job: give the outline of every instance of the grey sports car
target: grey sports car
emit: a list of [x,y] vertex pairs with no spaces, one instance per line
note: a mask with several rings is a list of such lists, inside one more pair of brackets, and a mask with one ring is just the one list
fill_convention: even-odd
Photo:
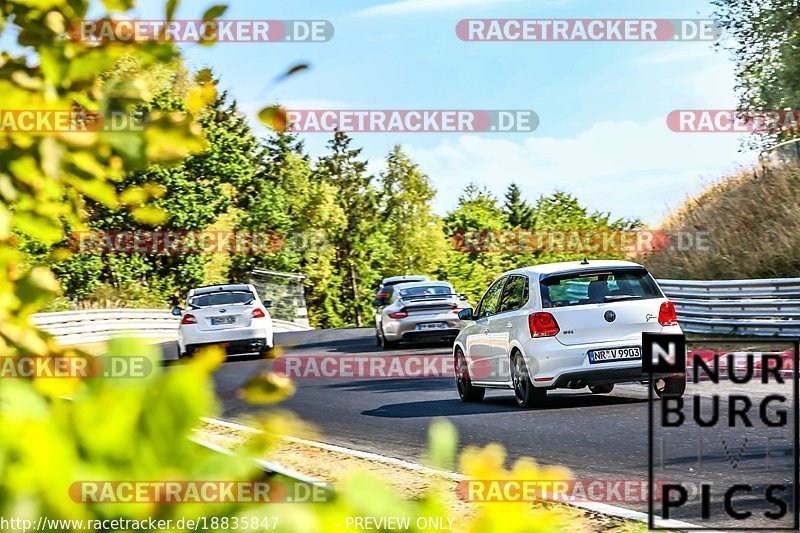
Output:
[[395,347],[400,341],[418,342],[423,341],[453,341],[465,323],[458,318],[458,311],[470,307],[449,283],[437,281],[421,281],[396,285],[392,291],[390,304],[376,309],[376,337],[378,345],[386,349]]

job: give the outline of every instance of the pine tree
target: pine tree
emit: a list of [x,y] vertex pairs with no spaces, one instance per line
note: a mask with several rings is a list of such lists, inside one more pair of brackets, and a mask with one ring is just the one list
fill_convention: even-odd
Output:
[[520,188],[516,183],[511,183],[505,195],[506,200],[504,207],[509,227],[512,228],[517,228],[525,230],[532,230],[535,225],[535,212],[533,208],[523,200]]

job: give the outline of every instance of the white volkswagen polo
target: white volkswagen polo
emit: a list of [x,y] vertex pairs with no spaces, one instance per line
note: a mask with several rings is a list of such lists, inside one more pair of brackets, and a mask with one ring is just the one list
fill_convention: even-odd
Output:
[[[467,309],[459,313],[459,318],[468,321],[454,343],[454,356],[457,388],[462,401],[482,401],[486,388],[512,389],[519,406],[530,407],[543,403],[548,390],[558,388],[580,389],[588,386],[593,393],[610,393],[615,383],[628,382],[650,383],[650,378],[642,372],[642,332],[681,334],[674,306],[664,295],[656,282],[642,265],[625,261],[585,261],[537,265],[504,273],[492,283],[475,310]],[[685,375],[657,374],[651,384],[659,396],[683,394],[686,386]]]
[[173,315],[182,316],[178,331],[179,353],[181,357],[189,356],[200,347],[216,344],[224,346],[228,355],[255,354],[265,355],[267,351],[273,347],[273,324],[267,308],[271,307],[271,301],[261,301],[253,285],[249,284],[230,284],[203,287],[190,290],[187,297],[186,310],[177,307],[172,310]]

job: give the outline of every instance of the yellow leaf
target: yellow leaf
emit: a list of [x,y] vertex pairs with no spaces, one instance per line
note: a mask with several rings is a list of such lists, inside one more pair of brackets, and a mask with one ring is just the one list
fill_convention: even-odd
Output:
[[274,106],[270,106],[263,109],[259,112],[258,118],[263,124],[279,132],[285,132],[287,127],[287,112],[281,107],[276,105]]
[[293,383],[286,377],[271,372],[267,372],[259,375],[252,379],[245,385],[241,391],[242,398],[247,402],[260,404],[277,402],[294,393],[295,388]]
[[158,225],[168,220],[168,214],[162,209],[150,206],[143,206],[133,209],[132,214],[137,222],[153,226]]

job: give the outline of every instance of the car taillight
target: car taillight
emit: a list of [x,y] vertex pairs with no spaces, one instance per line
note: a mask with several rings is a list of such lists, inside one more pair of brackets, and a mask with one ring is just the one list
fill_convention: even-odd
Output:
[[678,325],[677,315],[673,302],[666,301],[661,304],[659,312],[658,321],[662,326],[673,326]]
[[389,317],[395,319],[400,319],[405,318],[408,316],[408,312],[404,309],[399,310],[401,311],[392,312],[388,314]]
[[553,315],[546,312],[538,312],[529,315],[529,325],[530,333],[533,338],[554,336],[559,333],[560,329]]
[[252,312],[251,317],[254,318],[263,318],[266,316],[264,311],[260,308],[255,308]]
[[196,318],[191,314],[185,314],[181,320],[181,324],[196,324],[197,322]]
[[451,306],[452,313],[457,315],[461,310],[461,308],[457,305],[459,304],[452,303]]
[[388,293],[386,292],[379,292],[375,294],[375,298],[378,299],[385,299],[388,297]]

